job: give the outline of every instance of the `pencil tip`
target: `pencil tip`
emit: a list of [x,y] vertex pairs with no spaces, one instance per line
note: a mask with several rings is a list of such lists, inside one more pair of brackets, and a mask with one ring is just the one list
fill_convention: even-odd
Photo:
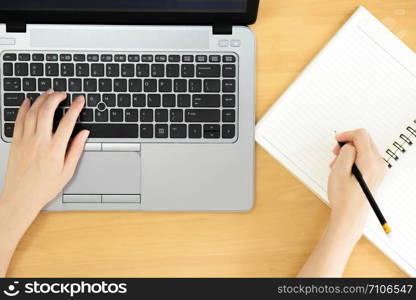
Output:
[[390,234],[391,233],[391,229],[389,225],[386,223],[382,225],[384,230],[386,234]]

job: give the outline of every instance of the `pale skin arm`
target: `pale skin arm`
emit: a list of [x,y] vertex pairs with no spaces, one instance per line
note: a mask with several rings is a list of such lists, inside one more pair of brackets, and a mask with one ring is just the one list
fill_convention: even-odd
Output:
[[83,151],[85,143],[89,135],[89,131],[81,131],[74,138],[70,140],[76,121],[85,103],[85,99],[81,96],[73,102],[70,108],[61,121],[55,133],[52,131],[54,113],[60,102],[66,98],[66,93],[55,93],[49,91],[37,98],[33,105],[26,99],[21,106],[16,120],[13,139],[11,146],[4,188],[0,200],[0,278],[5,276],[14,251],[22,236],[41,210],[47,203],[55,198],[72,177]]
[[365,130],[360,129],[342,133],[336,136],[337,141],[349,143],[342,147],[336,146],[333,151],[336,157],[330,166],[332,168],[328,185],[328,197],[331,203],[331,215],[326,229],[314,250],[300,271],[297,277],[341,277],[352,251],[362,235],[367,218],[370,212],[370,206],[357,181],[350,172],[354,162],[362,173],[373,194],[376,194],[378,187],[385,175],[387,169],[387,165],[379,154],[371,138]]

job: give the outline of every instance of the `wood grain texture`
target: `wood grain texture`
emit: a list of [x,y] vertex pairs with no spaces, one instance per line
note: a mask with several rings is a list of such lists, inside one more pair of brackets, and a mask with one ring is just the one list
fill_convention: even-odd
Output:
[[[323,204],[304,186],[263,150],[257,146],[256,163],[256,205],[250,213],[156,213],[122,212],[80,212],[54,213],[42,212],[21,241],[13,259],[8,275],[14,277],[124,277],[197,276],[280,277],[295,276],[320,236],[327,221],[329,209]],[[257,35],[258,46],[257,119],[264,114],[319,50],[348,18],[358,5],[362,4],[412,48],[416,50],[416,0],[335,0],[261,0],[258,23],[252,27]],[[356,248],[345,272],[345,276],[406,276],[401,270],[364,238]]]

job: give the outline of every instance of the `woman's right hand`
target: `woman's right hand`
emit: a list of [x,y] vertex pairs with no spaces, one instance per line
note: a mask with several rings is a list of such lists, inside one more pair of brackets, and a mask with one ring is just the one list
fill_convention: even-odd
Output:
[[337,145],[334,149],[335,158],[331,165],[332,171],[329,178],[328,191],[328,197],[331,203],[332,210],[331,213],[330,226],[335,226],[344,231],[345,237],[351,237],[353,241],[357,241],[361,236],[370,210],[370,206],[358,182],[351,172],[353,164],[355,163],[363,176],[372,193],[376,193],[379,185],[384,177],[388,168],[386,163],[377,150],[376,147],[368,133],[363,129],[359,129],[338,134],[336,137],[337,142],[342,142],[346,143],[342,148]]

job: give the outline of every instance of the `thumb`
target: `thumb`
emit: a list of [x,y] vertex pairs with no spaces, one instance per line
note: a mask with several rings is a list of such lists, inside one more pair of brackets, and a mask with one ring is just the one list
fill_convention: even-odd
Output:
[[83,152],[85,144],[89,135],[89,131],[85,130],[84,130],[80,132],[74,137],[74,138],[67,152],[64,169],[64,172],[71,175],[72,176],[76,168],[80,158]]
[[341,149],[333,167],[333,170],[341,173],[345,175],[350,175],[351,173],[352,167],[356,159],[356,150],[354,146],[350,144],[345,144]]

